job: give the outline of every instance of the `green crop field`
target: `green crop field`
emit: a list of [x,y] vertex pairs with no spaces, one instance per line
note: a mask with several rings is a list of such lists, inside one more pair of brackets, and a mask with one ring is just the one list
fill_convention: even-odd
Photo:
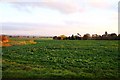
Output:
[[5,47],[2,48],[2,53],[3,51],[2,58],[2,68],[3,72],[2,74],[3,78],[48,78],[65,78],[88,79],[86,80],[91,79],[93,80],[98,79],[102,80],[103,79],[113,79],[111,80],[119,79],[118,65],[120,62],[120,61],[118,58],[118,53],[119,55],[118,48],[118,41],[116,40],[91,40],[36,40],[37,44],[20,45]]

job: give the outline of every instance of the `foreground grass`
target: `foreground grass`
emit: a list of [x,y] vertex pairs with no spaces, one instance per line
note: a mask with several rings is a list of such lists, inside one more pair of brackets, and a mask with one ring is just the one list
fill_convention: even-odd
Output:
[[3,58],[2,56],[3,62],[3,78],[72,78],[91,79],[119,79],[118,74],[119,76],[118,69],[119,60],[118,57],[118,41],[106,41],[100,40],[102,41],[96,40],[72,40],[74,41],[69,40],[65,40],[61,41],[57,40],[37,40],[37,44],[31,45],[32,44],[21,46],[17,46],[3,47]]

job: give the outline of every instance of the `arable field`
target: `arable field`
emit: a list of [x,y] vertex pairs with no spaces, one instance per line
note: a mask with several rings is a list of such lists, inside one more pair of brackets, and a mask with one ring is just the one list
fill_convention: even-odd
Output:
[[118,41],[113,40],[109,41],[105,40],[36,40],[37,44],[19,45],[11,46],[2,48],[3,55],[2,56],[2,68],[3,72],[2,74],[3,78],[48,78],[56,79],[57,78],[66,78],[84,79],[88,80],[89,79],[95,80],[98,79],[102,80],[103,79],[112,80],[119,79],[118,65],[120,62],[120,61],[118,58],[118,53],[119,55],[118,48]]

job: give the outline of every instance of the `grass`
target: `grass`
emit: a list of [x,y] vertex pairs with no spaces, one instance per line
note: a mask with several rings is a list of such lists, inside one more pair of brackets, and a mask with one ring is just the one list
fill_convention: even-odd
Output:
[[118,55],[119,54],[118,49],[118,41],[110,40],[112,41],[102,40],[36,40],[37,44],[31,44],[19,46],[19,45],[7,47],[3,47],[3,58],[2,56],[3,62],[3,67],[2,65],[3,73],[3,78],[70,78],[89,79],[119,79],[118,66],[119,62]]

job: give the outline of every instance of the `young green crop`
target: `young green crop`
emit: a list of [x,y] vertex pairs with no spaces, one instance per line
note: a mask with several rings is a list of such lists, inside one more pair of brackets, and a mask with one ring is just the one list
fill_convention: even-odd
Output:
[[3,47],[3,58],[2,56],[3,62],[3,68],[2,66],[3,72],[3,78],[77,78],[84,79],[82,78],[89,79],[95,79],[93,78],[100,79],[109,79],[114,78],[112,79],[116,79],[120,78],[117,76],[119,75],[118,70],[118,65],[119,61],[118,56],[118,41],[97,40],[36,40],[37,44],[32,44],[20,46]]

